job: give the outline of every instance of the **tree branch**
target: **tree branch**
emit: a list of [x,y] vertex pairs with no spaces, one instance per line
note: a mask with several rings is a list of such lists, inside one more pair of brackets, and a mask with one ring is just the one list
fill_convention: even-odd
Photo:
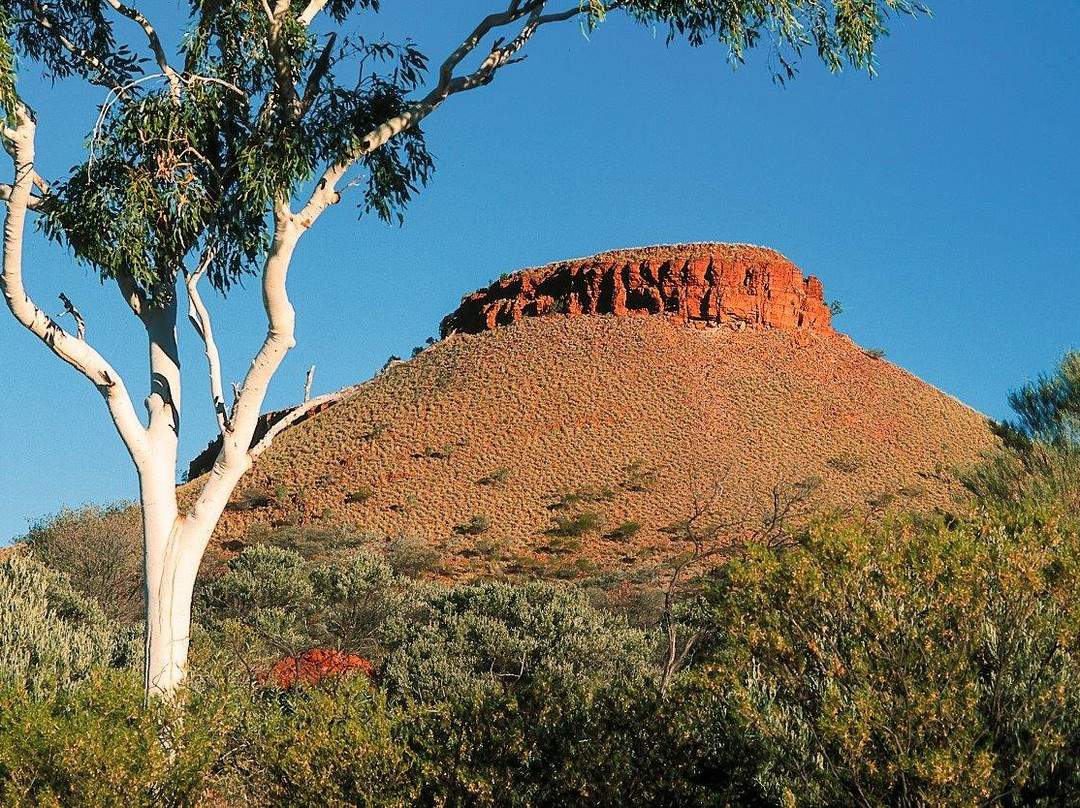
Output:
[[168,78],[173,96],[178,97],[180,93],[180,74],[170,65],[166,54],[156,30],[146,17],[140,11],[117,0],[105,0],[103,1],[118,13],[134,22],[142,28],[161,72]]
[[63,49],[82,61],[88,66],[100,74],[101,80],[96,81],[89,79],[94,83],[112,88],[119,86],[123,81],[103,62],[89,51],[76,45],[62,33],[56,27],[40,3],[34,2],[32,6],[33,20],[44,30],[50,34]]
[[16,128],[5,128],[4,135],[14,148],[15,180],[7,197],[7,209],[4,222],[3,261],[0,273],[0,289],[9,308],[16,320],[36,336],[59,358],[73,367],[93,383],[104,398],[115,426],[137,467],[142,468],[147,460],[149,449],[148,436],[138,417],[121,377],[105,359],[83,339],[71,335],[33,303],[25,289],[22,277],[22,249],[26,217],[34,181],[34,139],[35,125],[24,107],[20,104],[15,110]]
[[301,101],[298,95],[294,80],[289,64],[287,46],[281,40],[282,27],[290,6],[289,0],[277,0],[271,12],[267,44],[274,62],[276,90],[275,94],[285,118],[299,118]]
[[305,26],[309,26],[313,20],[324,7],[329,0],[310,0],[307,6],[299,16],[298,21]]
[[[487,15],[455,51],[450,54],[440,67],[438,83],[426,96],[398,115],[387,120],[359,139],[357,147],[341,160],[325,169],[303,209],[296,216],[302,227],[310,227],[326,208],[340,201],[340,194],[336,187],[348,170],[365,155],[374,151],[399,134],[415,127],[450,96],[488,84],[500,68],[516,61],[515,57],[541,25],[569,19],[579,12],[577,8],[546,15],[542,14],[547,0],[514,0],[504,12]],[[511,24],[526,17],[528,18],[519,33],[508,43],[501,39],[495,41],[488,55],[476,70],[466,75],[455,76],[454,71],[477,47],[484,38],[498,28]],[[624,4],[620,0],[610,8]]]
[[320,396],[307,400],[276,422],[249,452],[253,461],[271,446],[274,439],[292,425],[306,417],[315,409],[329,403],[333,403],[343,399],[353,391],[356,387],[350,387],[342,390]]
[[69,314],[75,319],[77,327],[77,339],[81,341],[85,339],[85,321],[77,307],[70,300],[65,293],[61,292],[58,296],[65,308],[65,313]]
[[214,256],[215,251],[209,247],[197,269],[192,273],[185,272],[185,282],[189,301],[188,316],[196,332],[204,344],[208,367],[211,397],[220,433],[224,436],[231,428],[229,413],[226,407],[223,391],[219,352],[213,334],[209,313],[202,300],[198,288],[198,283]]
[[287,295],[286,282],[293,252],[302,231],[289,211],[287,199],[277,199],[274,208],[274,234],[263,269],[262,278],[263,303],[267,318],[268,330],[262,345],[254,358],[237,395],[230,421],[231,429],[223,435],[222,449],[187,516],[191,523],[209,525],[206,531],[193,533],[184,540],[195,543],[198,551],[204,550],[216,522],[238,481],[252,464],[251,443],[270,382],[288,351],[294,346],[295,313]]
[[331,34],[324,48],[310,73],[302,96],[299,101],[299,115],[303,116],[311,106],[317,96],[319,85],[328,72],[331,62],[332,50],[336,42],[336,34]]
[[144,292],[141,290],[130,276],[122,275],[117,275],[116,280],[119,289],[125,300],[135,315],[141,319],[150,304]]
[[[26,204],[27,210],[35,211],[39,211],[44,200],[40,197],[28,194]],[[10,184],[0,183],[0,201],[6,202],[10,200],[12,194],[13,188]]]

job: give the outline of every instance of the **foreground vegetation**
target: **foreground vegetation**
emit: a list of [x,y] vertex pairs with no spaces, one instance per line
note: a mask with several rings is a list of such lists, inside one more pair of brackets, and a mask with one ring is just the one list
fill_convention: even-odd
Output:
[[[91,559],[65,548],[78,531],[111,524],[109,510],[63,516],[36,527],[25,550],[0,562],[0,805],[357,805],[1048,806],[1080,803],[1080,560],[1077,453],[1068,406],[1057,404],[1051,426],[1024,415],[1024,400],[1017,398],[1018,422],[1001,426],[1007,449],[965,476],[974,497],[954,514],[925,517],[895,515],[875,523],[823,516],[796,535],[751,545],[695,579],[668,610],[618,610],[583,587],[535,582],[430,583],[345,539],[321,546],[252,546],[199,582],[191,678],[181,703],[143,703],[133,611],[97,602],[130,580],[130,559],[122,544],[98,543]],[[290,660],[310,648],[338,649],[357,662],[348,676],[288,675]],[[695,641],[671,678],[668,644],[673,635],[680,649]],[[1029,388],[1056,396],[1053,377]]]

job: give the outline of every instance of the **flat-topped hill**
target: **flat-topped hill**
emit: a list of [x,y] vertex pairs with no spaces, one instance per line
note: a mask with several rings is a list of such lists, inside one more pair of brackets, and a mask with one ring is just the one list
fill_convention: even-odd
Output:
[[[276,524],[327,525],[346,523],[396,539],[415,536],[440,549],[446,574],[574,574],[575,570],[645,569],[683,551],[662,528],[691,515],[695,500],[722,486],[712,517],[718,520],[752,519],[768,506],[772,488],[818,477],[818,505],[867,512],[889,503],[922,510],[950,509],[956,489],[947,469],[972,462],[994,442],[984,416],[833,332],[818,283],[774,251],[740,246],[697,245],[688,248],[617,252],[513,275],[470,297],[448,321],[451,336],[351,391],[345,399],[283,433],[242,482],[218,532],[219,539],[242,540]],[[638,302],[658,293],[658,312]]]

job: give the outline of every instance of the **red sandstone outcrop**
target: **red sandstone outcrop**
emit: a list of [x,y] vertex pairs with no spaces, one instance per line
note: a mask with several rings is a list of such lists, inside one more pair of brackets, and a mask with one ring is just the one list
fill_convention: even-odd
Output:
[[726,244],[692,244],[615,251],[513,273],[464,298],[460,307],[441,322],[443,336],[456,332],[477,333],[524,318],[554,314],[608,314],[619,316],[665,314],[691,322],[760,326],[791,330],[804,329],[831,333],[830,310],[824,301],[822,283],[813,276],[804,279],[799,268],[778,252],[762,247]]

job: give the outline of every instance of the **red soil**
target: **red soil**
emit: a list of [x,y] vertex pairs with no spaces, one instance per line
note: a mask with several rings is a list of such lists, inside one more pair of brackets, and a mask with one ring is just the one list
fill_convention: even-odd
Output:
[[[541,290],[548,281],[512,279],[471,299],[451,320],[459,331],[506,315],[512,323],[476,334],[458,333],[374,378],[343,401],[282,434],[237,489],[234,499],[263,503],[225,513],[217,540],[243,542],[248,532],[277,524],[322,525],[351,524],[387,538],[418,537],[440,548],[445,576],[512,574],[530,570],[568,576],[576,569],[640,570],[682,551],[661,528],[689,515],[695,495],[723,482],[718,518],[756,517],[775,485],[818,476],[820,505],[864,512],[892,499],[904,509],[950,509],[957,489],[947,470],[971,462],[995,443],[984,416],[885,361],[873,358],[829,326],[818,283],[807,281],[778,254],[756,248],[704,245],[677,259],[666,249],[613,254],[538,271],[537,277],[574,278],[585,284],[566,299],[588,312],[601,304],[587,290],[598,276],[590,267],[630,264],[644,278],[646,265],[696,279],[707,254],[714,284],[699,295],[691,282],[670,298],[661,272],[648,287],[677,302],[672,313],[649,316],[525,316],[529,305],[511,288]],[[571,538],[550,535],[554,517],[593,513],[600,523]],[[754,284],[732,291],[721,283],[732,267],[763,267]],[[709,325],[686,315],[690,300],[708,300]],[[641,529],[618,531],[631,522]]]

